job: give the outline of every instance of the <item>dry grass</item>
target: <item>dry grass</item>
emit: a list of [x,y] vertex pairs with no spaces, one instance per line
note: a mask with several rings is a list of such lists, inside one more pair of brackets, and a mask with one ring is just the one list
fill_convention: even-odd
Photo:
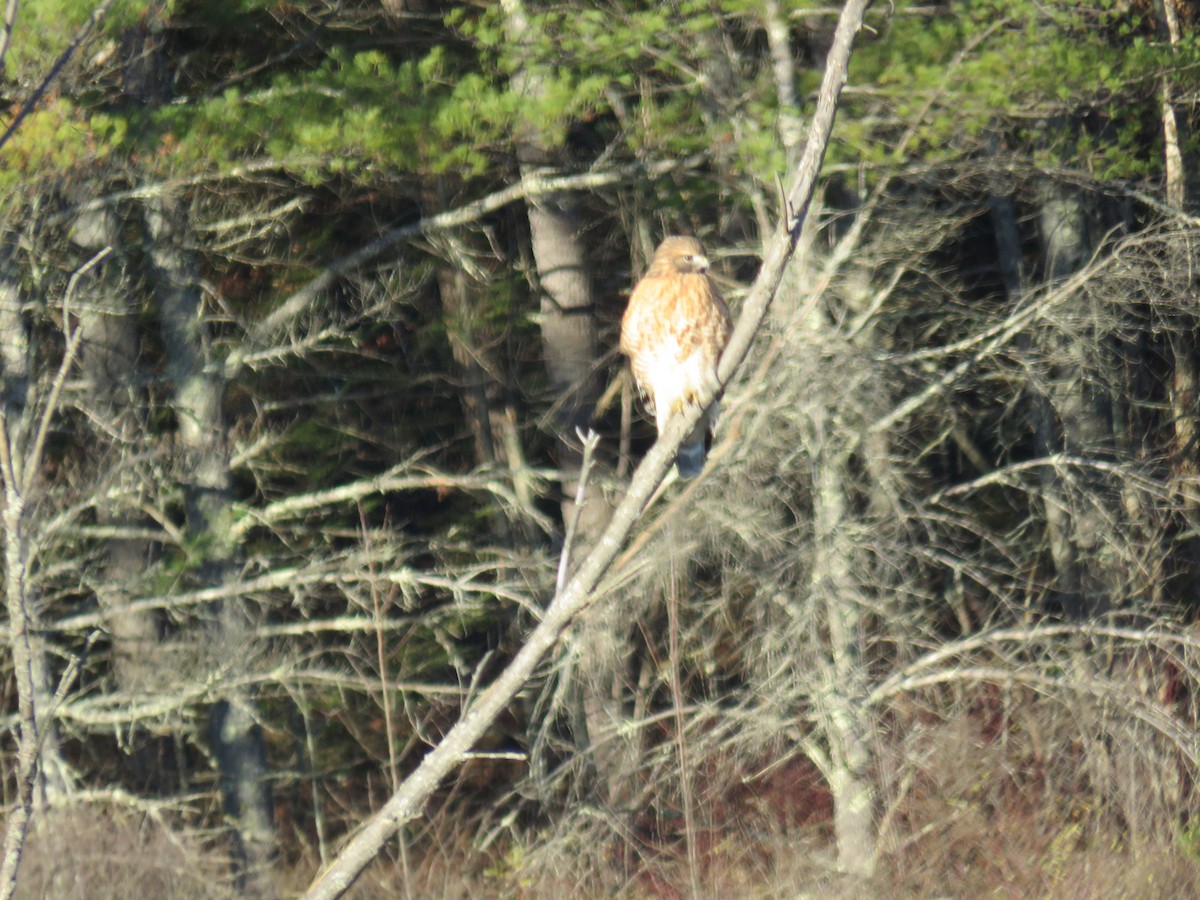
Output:
[[231,863],[225,855],[208,847],[197,836],[171,831],[143,814],[98,806],[80,805],[35,814],[22,862],[16,897],[34,900],[127,900],[131,898],[154,898],[158,900],[224,900],[237,896],[229,877]]
[[[1065,708],[1055,701],[1017,692],[998,709],[993,691],[940,719],[895,721],[877,754],[878,765],[894,768],[879,807],[890,812],[878,870],[869,881],[849,879],[837,872],[833,846],[830,797],[816,769],[800,754],[775,764],[726,752],[697,762],[697,800],[704,889],[710,896],[759,898],[960,897],[1128,898],[1200,895],[1200,841],[1186,823],[1194,820],[1194,801],[1170,779],[1129,761],[1179,764],[1151,733],[1121,733],[1104,709]],[[474,885],[486,895],[549,898],[568,896],[683,898],[690,894],[682,827],[668,773],[642,773],[663,782],[648,793],[650,807],[626,824],[595,809],[580,809],[513,842],[502,865],[492,864],[487,880]],[[458,846],[453,859],[423,861],[423,870],[452,873],[444,884],[462,886],[465,872],[481,870],[466,847]],[[419,892],[421,896],[463,896],[460,886],[443,894]],[[1126,782],[1140,772],[1139,786]],[[438,883],[426,876],[423,889]]]
[[[831,798],[820,771],[787,739],[752,751],[739,736],[751,723],[711,714],[691,733],[701,886],[710,897],[760,898],[1121,897],[1200,896],[1200,831],[1189,771],[1176,746],[1114,706],[1049,696],[1029,690],[979,685],[894,705],[878,732],[875,758],[880,820],[886,822],[877,872],[867,881],[848,879],[836,871]],[[562,897],[683,898],[690,894],[684,833],[669,733],[654,733],[664,752],[647,747],[642,769],[630,776],[638,784],[636,812],[622,817],[580,800],[558,812],[498,825],[510,807],[486,808],[481,795],[431,811],[419,830],[409,833],[405,865],[395,845],[363,874],[350,895],[357,898],[427,898],[512,897],[555,900]],[[19,896],[34,898],[234,898],[227,857],[193,834],[175,833],[140,813],[83,805],[37,816],[21,874]],[[319,866],[303,854],[279,871],[280,896],[299,895]],[[1188,722],[1188,707],[1162,706]],[[485,833],[496,839],[481,850]]]

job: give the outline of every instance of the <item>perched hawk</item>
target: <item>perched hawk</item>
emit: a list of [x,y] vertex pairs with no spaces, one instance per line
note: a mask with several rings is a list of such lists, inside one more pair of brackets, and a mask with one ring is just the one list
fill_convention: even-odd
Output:
[[[650,268],[634,288],[622,321],[620,348],[629,358],[635,379],[649,411],[655,415],[658,432],[663,432],[671,416],[698,402],[701,386],[716,386],[718,360],[729,338],[731,324],[728,309],[708,273],[709,263],[703,246],[696,238],[675,236],[665,238],[657,249]],[[706,452],[706,436],[716,418],[718,405],[715,401],[680,447],[676,461],[680,478],[694,478],[703,468]]]

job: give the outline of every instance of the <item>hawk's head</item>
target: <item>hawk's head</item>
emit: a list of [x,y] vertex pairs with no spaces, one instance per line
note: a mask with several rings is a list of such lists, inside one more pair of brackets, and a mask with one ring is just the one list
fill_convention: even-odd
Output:
[[665,263],[681,274],[701,274],[707,272],[709,264],[705,249],[700,241],[693,237],[677,236],[669,236],[661,242],[654,255],[654,264]]

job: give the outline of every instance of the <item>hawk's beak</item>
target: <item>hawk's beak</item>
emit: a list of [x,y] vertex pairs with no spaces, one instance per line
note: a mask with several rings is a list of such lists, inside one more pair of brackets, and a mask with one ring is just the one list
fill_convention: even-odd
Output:
[[697,256],[693,258],[696,269],[701,273],[705,273],[709,270],[710,266],[708,258],[704,256]]

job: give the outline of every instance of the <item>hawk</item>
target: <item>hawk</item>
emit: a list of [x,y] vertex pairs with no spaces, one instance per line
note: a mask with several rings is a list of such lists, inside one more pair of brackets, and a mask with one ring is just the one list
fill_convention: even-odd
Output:
[[[632,291],[621,325],[620,350],[629,357],[635,380],[661,435],[671,417],[698,403],[702,386],[717,386],[717,363],[730,335],[731,323],[728,309],[708,273],[709,264],[703,244],[693,237],[669,236],[664,239],[656,250],[650,267]],[[718,403],[714,402],[679,448],[676,463],[680,478],[688,479],[699,475],[706,457],[706,437],[716,420]]]

